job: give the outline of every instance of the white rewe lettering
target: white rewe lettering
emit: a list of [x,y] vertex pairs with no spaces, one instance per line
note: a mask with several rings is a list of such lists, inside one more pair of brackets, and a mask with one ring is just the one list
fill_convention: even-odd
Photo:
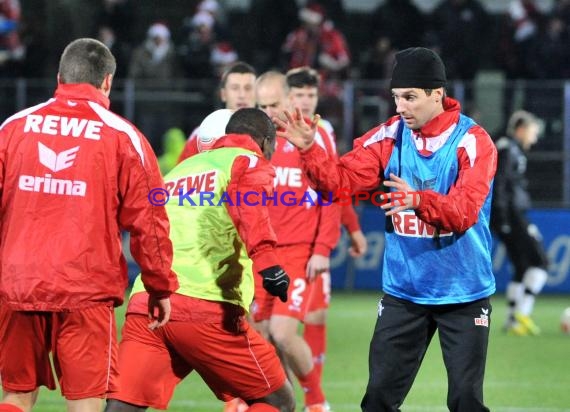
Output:
[[438,230],[433,226],[420,219],[412,212],[401,212],[396,214],[392,215],[392,221],[395,233],[401,236],[424,238],[429,238],[449,236],[453,236],[453,233],[445,230]]
[[24,128],[24,133],[41,133],[51,135],[78,137],[82,137],[93,140],[100,140],[101,136],[101,130],[103,122],[92,120],[75,118],[73,117],[70,118],[63,116],[48,115],[44,116],[31,114],[26,117],[26,122]]
[[87,185],[85,181],[53,178],[51,174],[47,174],[43,177],[26,175],[20,175],[18,189],[25,191],[58,195],[79,196],[84,197],[86,194],[86,189]]
[[70,134],[74,137],[78,137],[84,129],[87,122],[87,119],[70,118],[62,117],[61,120],[61,129],[62,135],[69,136]]
[[276,174],[274,181],[274,186],[285,186],[295,188],[302,188],[302,171],[300,168],[296,168],[282,167],[278,166],[275,168]]

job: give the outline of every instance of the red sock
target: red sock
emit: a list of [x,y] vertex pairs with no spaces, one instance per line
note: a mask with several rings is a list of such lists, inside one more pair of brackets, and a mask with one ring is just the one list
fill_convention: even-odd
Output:
[[325,402],[325,397],[320,384],[320,380],[316,369],[314,367],[310,373],[303,377],[298,377],[299,382],[304,392],[305,396],[305,405],[312,405],[321,403]]
[[326,344],[326,324],[304,324],[304,333],[303,337],[311,349],[315,369],[316,369],[320,380],[322,380],[323,369],[325,360]]
[[3,404],[0,404],[0,412],[24,412],[23,409],[21,409],[18,407],[14,405],[5,403],[1,403]]
[[247,411],[258,412],[279,412],[279,409],[269,404],[265,403],[255,403],[251,405]]

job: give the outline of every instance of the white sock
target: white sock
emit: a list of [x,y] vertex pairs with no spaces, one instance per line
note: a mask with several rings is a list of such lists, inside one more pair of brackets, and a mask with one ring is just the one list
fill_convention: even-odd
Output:
[[523,298],[517,306],[516,311],[526,316],[530,316],[533,310],[536,296],[542,289],[548,277],[547,273],[544,269],[536,267],[531,267],[524,273],[523,280],[525,291]]
[[522,300],[524,293],[524,287],[523,283],[512,281],[508,283],[506,290],[506,297],[508,305],[507,311],[508,319],[514,319],[514,313],[516,309],[520,304]]
[[539,294],[546,282],[548,277],[548,273],[544,269],[537,267],[531,267],[524,273],[523,280],[525,287],[535,295]]

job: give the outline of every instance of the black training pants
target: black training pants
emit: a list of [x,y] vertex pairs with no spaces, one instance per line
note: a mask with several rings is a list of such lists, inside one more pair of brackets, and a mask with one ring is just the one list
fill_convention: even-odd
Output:
[[447,404],[450,411],[457,412],[471,412],[490,411],[483,405],[483,381],[487,351],[490,322],[491,306],[488,297],[470,303],[447,305],[420,305],[385,294],[379,304],[379,314],[370,346],[369,359],[369,380],[365,395],[361,403],[362,411],[371,412],[398,411],[410,389],[435,331],[438,330],[441,347],[448,377],[448,389]]

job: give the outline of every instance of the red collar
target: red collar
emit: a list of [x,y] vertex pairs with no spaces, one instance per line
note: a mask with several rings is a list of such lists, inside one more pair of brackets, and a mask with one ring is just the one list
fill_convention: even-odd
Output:
[[259,146],[249,135],[243,134],[229,134],[222,137],[215,142],[213,149],[224,147],[236,147],[245,149],[250,150],[263,157],[263,154]]
[[110,105],[110,100],[103,93],[93,86],[87,83],[65,84],[59,83],[55,93],[55,98],[78,100],[85,100],[95,102],[109,110]]

